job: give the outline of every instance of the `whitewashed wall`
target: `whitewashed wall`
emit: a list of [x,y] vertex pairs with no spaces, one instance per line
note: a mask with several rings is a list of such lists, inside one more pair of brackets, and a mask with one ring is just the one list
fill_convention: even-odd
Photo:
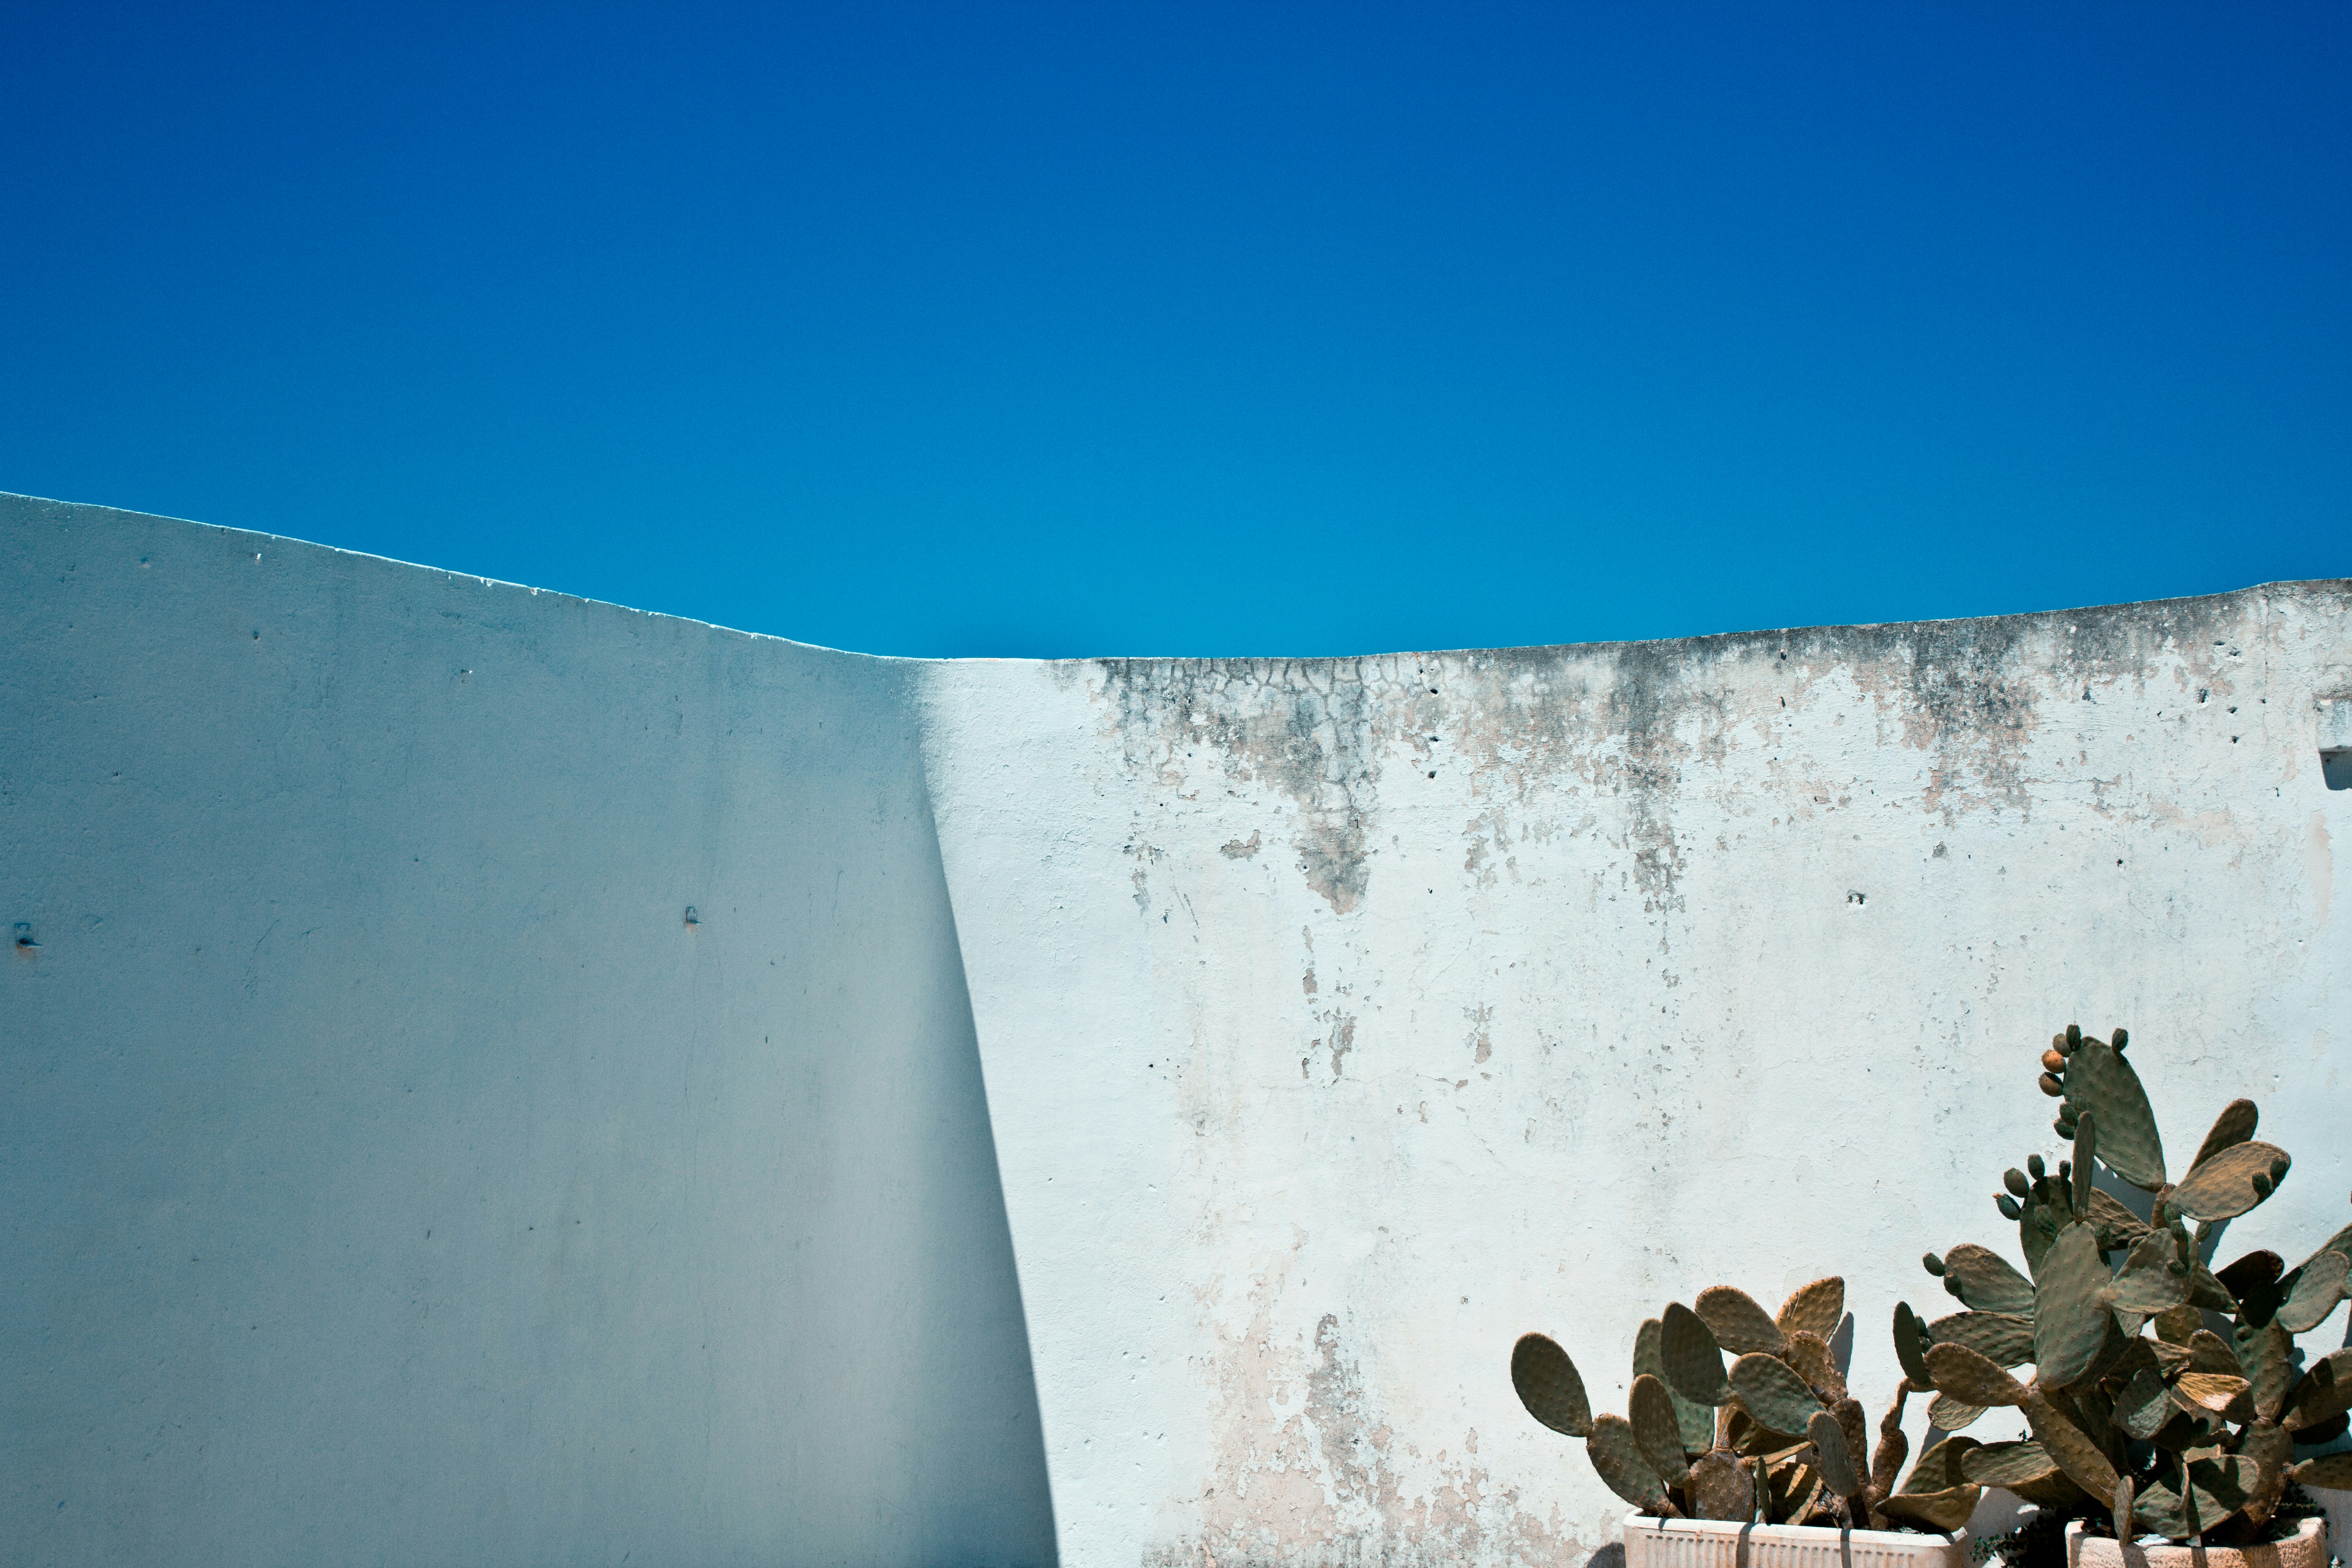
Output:
[[6,963],[0,1333],[19,1353],[0,1407],[0,1528],[28,1560],[995,1563],[1577,1563],[1622,1514],[1576,1450],[1518,1410],[1505,1368],[1518,1332],[1559,1334],[1612,1402],[1638,1320],[1720,1280],[1769,1299],[1824,1271],[1848,1275],[1860,1391],[1884,1400],[1892,1302],[1941,1303],[1918,1253],[2005,1233],[1990,1200],[2002,1167],[2056,1146],[2031,1061],[2053,1026],[2129,1025],[2177,1162],[2223,1099],[2250,1092],[2298,1165],[2281,1194],[2223,1243],[2304,1247],[2345,1221],[2348,930],[2337,912],[2352,799],[2321,780],[2317,700],[2352,689],[2352,584],[1990,621],[1366,660],[905,664],[858,658],[255,536],[78,507],[1,502],[0,845],[12,912],[41,943]]
[[104,510],[0,500],[0,921],[26,923],[37,946],[0,956],[0,1553],[9,1564],[1046,1563],[1055,1551],[1030,1370],[963,984],[904,693],[905,668],[268,538]]
[[[1720,1281],[1765,1300],[1830,1271],[1848,1278],[1859,1394],[1882,1406],[1896,1381],[1886,1323],[1895,1300],[1950,1307],[1916,1258],[1964,1239],[2015,1248],[1991,1202],[2002,1168],[2058,1149],[2034,1059],[2057,1026],[2129,1027],[2176,1163],[2229,1097],[2251,1094],[2298,1164],[2276,1200],[2231,1229],[2224,1251],[2271,1241],[2297,1258],[2346,1221],[2352,1126],[2352,795],[2323,784],[2315,699],[2352,689],[2352,584],[2333,582],[2080,613],[1611,646],[1355,659],[942,666],[929,681],[930,767],[1030,1318],[1066,1563],[1572,1563],[1612,1537],[1622,1513],[1580,1451],[1523,1414],[1506,1376],[1516,1336],[1548,1330],[1580,1357],[1598,1405],[1621,1409],[1638,1321]],[[2305,1343],[2343,1342],[2342,1310]]]

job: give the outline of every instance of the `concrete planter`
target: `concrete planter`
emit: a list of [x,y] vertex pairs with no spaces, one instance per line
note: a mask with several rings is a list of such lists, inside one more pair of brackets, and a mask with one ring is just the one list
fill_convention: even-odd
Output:
[[2069,1522],[2065,1533],[2067,1568],[2326,1568],[2328,1554],[2326,1521],[2318,1517],[2304,1520],[2295,1534],[2282,1541],[2242,1547],[2197,1547],[2167,1543],[2149,1546],[2126,1545],[2111,1537],[2087,1535],[2082,1521]]
[[1816,1526],[1761,1525],[1727,1521],[1659,1519],[1636,1512],[1623,1521],[1626,1568],[1969,1568],[1967,1531],[1948,1536],[1931,1532],[1852,1531]]

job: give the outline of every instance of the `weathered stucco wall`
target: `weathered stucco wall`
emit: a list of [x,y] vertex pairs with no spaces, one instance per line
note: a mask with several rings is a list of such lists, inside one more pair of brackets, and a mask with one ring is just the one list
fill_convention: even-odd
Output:
[[1824,1271],[1847,1275],[1860,1391],[1885,1399],[1892,1302],[1940,1302],[1918,1254],[2005,1231],[1990,1201],[2001,1167],[2055,1146],[2031,1060],[2053,1026],[2129,1025],[2177,1161],[2229,1095],[2254,1095],[2295,1173],[2224,1246],[2315,1240],[2344,1221],[2347,854],[2352,794],[2323,780],[2319,699],[2352,689],[2352,584],[2301,584],[2193,601],[1976,622],[1363,660],[905,663],[864,659],[250,535],[85,508],[0,502],[10,665],[0,678],[0,845],[13,910],[41,943],[6,963],[0,1333],[17,1352],[0,1413],[0,1527],[29,1560],[1008,1563],[1577,1563],[1624,1510],[1510,1393],[1507,1350],[1529,1328],[1560,1336],[1612,1404],[1639,1319],[1720,1280],[1769,1299]]
[[1916,1259],[1964,1239],[2015,1247],[1991,1202],[2001,1168],[2057,1146],[2032,1061],[2058,1026],[2129,1026],[2178,1161],[2227,1097],[2250,1093],[2299,1163],[2285,1187],[2224,1241],[2304,1251],[2343,1223],[2352,1165],[2345,1089],[2352,988],[2352,795],[2322,782],[2315,698],[2352,689],[2352,590],[2329,582],[2172,603],[1972,622],[1761,634],[1653,644],[1293,662],[1152,661],[941,668],[929,683],[931,771],[1024,1277],[1066,1562],[1570,1563],[1611,1538],[1622,1512],[1574,1446],[1528,1419],[1505,1376],[1516,1336],[1548,1330],[1580,1356],[1598,1405],[1621,1409],[1637,1321],[1720,1281],[1766,1299],[1832,1270],[1848,1277],[1860,1392],[1882,1406],[1895,1381],[1885,1323],[1895,1300],[1946,1301]]

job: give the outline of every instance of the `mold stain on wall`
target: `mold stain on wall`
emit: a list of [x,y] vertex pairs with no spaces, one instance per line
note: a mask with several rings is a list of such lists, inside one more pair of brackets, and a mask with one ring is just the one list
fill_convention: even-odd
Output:
[[[1906,819],[1942,862],[1961,827],[2021,829],[2049,800],[2084,798],[2124,826],[2176,826],[2155,800],[2070,737],[2110,707],[2132,712],[2133,731],[2211,720],[2267,656],[2294,613],[2336,612],[2343,584],[2308,584],[2158,605],[1972,621],[1747,634],[1668,642],[1313,660],[1113,660],[1059,667],[1057,678],[1089,693],[1106,756],[1133,799],[1137,901],[1155,926],[1214,877],[1267,877],[1284,912],[1305,921],[1291,981],[1304,1007],[1279,1060],[1265,1042],[1281,1029],[1223,1026],[1208,1004],[1189,1014],[1180,1121],[1195,1209],[1189,1252],[1218,1283],[1201,1291],[1195,1374],[1211,1401],[1209,1465],[1195,1496],[1167,1500],[1184,1524],[1146,1552],[1147,1563],[1575,1563],[1593,1550],[1549,1498],[1526,1498],[1489,1476],[1472,1428],[1395,1420],[1383,1377],[1412,1378],[1366,1341],[1340,1290],[1310,1321],[1289,1279],[1315,1253],[1271,1245],[1248,1219],[1239,1173],[1275,1128],[1357,1143],[1332,1157],[1410,1180],[1414,1134],[1455,1104],[1481,1143],[1572,1152],[1591,1081],[1634,1082],[1628,1131],[1654,1145],[1669,1184],[1686,1108],[1706,1079],[1737,1079],[1743,1067],[1674,1031],[1689,960],[1677,953],[1703,877],[1740,879],[1745,837],[1801,831],[1821,844],[1859,837],[1846,821]],[[1491,994],[1466,984],[1494,932],[1464,928],[1461,913],[1529,909],[1525,900],[1647,932],[1648,955],[1624,984],[1654,992],[1664,1037],[1643,1047],[1601,1037],[1578,1019],[1512,1016],[1499,972]],[[1549,1073],[1517,1103],[1472,1101],[1517,1044]],[[1639,1271],[1664,1281],[1687,1261],[1660,1250]],[[1859,921],[1886,902],[1855,886],[1843,905]],[[1279,1095],[1348,1095],[1314,1111]],[[1244,1302],[1225,1299],[1223,1279],[1249,1279]],[[1451,925],[1415,916],[1442,904]]]

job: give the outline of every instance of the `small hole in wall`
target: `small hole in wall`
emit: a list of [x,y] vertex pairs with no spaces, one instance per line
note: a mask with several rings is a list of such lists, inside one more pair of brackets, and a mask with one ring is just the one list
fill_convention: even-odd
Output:
[[2320,752],[2324,779],[2327,789],[2334,791],[2352,789],[2352,749],[2330,749]]

